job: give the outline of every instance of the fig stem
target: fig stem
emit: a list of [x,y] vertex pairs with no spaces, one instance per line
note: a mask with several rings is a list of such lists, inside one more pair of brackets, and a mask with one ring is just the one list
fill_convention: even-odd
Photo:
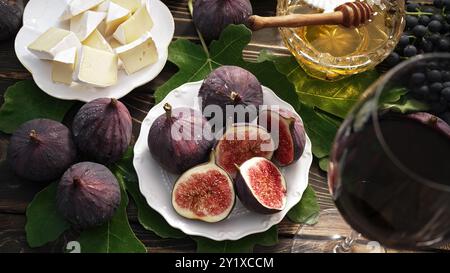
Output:
[[40,138],[39,140],[38,135],[36,131],[35,130],[31,130],[29,136],[31,141],[35,143],[40,143]]
[[169,103],[165,103],[163,107],[166,113],[167,118],[171,118],[172,116],[172,107]]
[[118,100],[114,98],[111,98],[111,102],[109,103],[113,106],[116,106],[118,101]]
[[232,91],[230,95],[230,97],[233,101],[234,102],[236,103],[240,101],[240,99],[241,99],[239,94],[237,92],[233,91]]

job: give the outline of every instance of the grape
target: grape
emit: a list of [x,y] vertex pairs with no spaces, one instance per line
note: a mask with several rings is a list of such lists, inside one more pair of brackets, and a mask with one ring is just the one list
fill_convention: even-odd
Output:
[[443,88],[443,84],[439,82],[434,82],[434,83],[430,85],[430,91],[436,93],[440,93]]
[[450,87],[448,87],[444,88],[441,92],[441,95],[448,101],[446,102],[450,102]]
[[432,42],[425,39],[421,40],[423,41],[420,41],[419,45],[422,50],[427,53],[428,52],[433,52],[434,47],[433,46]]
[[411,79],[411,83],[416,86],[421,84],[425,82],[426,77],[425,74],[420,72],[415,72],[417,73],[412,74]]
[[418,38],[420,38],[424,37],[427,31],[427,27],[420,25],[416,25],[412,30],[413,34]]
[[419,24],[426,26],[430,23],[431,20],[429,16],[425,15],[423,15],[419,17]]
[[440,31],[441,34],[445,34],[449,32],[450,30],[450,24],[446,22],[443,24],[442,23],[442,27]]
[[423,10],[423,12],[428,13],[434,13],[435,11],[436,10],[432,7],[425,7]]
[[428,26],[428,30],[434,33],[438,33],[441,29],[442,27],[442,23],[436,20],[434,20],[430,22]]
[[412,28],[416,26],[417,24],[418,26],[418,21],[417,17],[409,15],[406,18],[406,25],[408,28]]
[[417,49],[416,47],[412,45],[407,45],[409,46],[406,46],[403,52],[404,56],[409,57],[413,57],[413,56],[417,55]]
[[450,42],[446,39],[441,39],[440,41],[439,39],[439,43],[438,46],[441,51],[449,51],[450,49]]
[[444,82],[443,85],[444,88],[450,87],[450,81],[446,81],[448,82]]
[[398,45],[399,46],[403,48],[407,46],[409,43],[409,37],[406,35],[402,35],[400,39]]
[[394,52],[392,53],[386,58],[385,63],[390,66],[392,67],[396,65],[400,62],[400,58],[399,54],[398,54]]
[[438,70],[434,69],[427,72],[427,78],[429,82],[437,82],[441,81],[442,77],[442,73]]
[[411,4],[407,4],[407,11],[411,12],[415,12],[419,9],[419,5],[414,3],[409,3]]
[[445,82],[450,82],[450,71],[446,71],[442,72],[442,80]]
[[428,95],[429,91],[429,90],[428,86],[424,85],[420,87],[419,88],[414,90],[414,93],[420,97],[420,98],[424,98]]
[[444,5],[443,0],[434,0],[433,3],[433,5],[437,8],[442,8]]
[[437,33],[435,33],[433,34],[429,37],[429,39],[434,45],[437,45],[439,42],[441,38],[441,35]]
[[434,20],[438,20],[436,21],[442,22],[444,21],[444,17],[442,15],[438,14],[433,14],[430,19],[433,21]]

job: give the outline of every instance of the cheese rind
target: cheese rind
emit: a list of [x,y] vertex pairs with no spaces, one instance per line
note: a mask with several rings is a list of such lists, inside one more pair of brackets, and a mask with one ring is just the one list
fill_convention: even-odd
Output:
[[158,58],[157,50],[155,44],[150,35],[150,33],[145,33],[142,37],[135,41],[130,44],[117,48],[115,50],[123,64],[123,66],[128,75],[132,74],[136,72],[157,62]]
[[110,0],[113,2],[131,11],[131,12],[135,12],[137,10],[141,7],[141,3],[140,0]]
[[72,0],[69,5],[69,10],[72,17],[76,16],[84,12],[97,6],[101,4],[104,0]]
[[76,34],[80,41],[84,41],[99,25],[103,21],[107,14],[104,12],[87,11],[79,15],[72,18],[70,22],[70,30]]
[[114,52],[112,48],[107,41],[100,32],[97,29],[92,32],[92,33],[88,38],[83,41],[83,45],[102,50],[107,51],[111,53],[115,53]]
[[105,36],[109,36],[113,34],[116,30],[120,24],[121,24],[130,18],[131,14],[131,12],[127,9],[120,6],[112,2],[111,1],[109,8],[106,18],[105,23]]
[[79,40],[76,35],[72,32],[62,29],[52,27],[40,36],[33,42],[28,46],[29,50],[40,59],[49,60],[53,60],[57,54],[63,51],[73,47],[80,48],[81,44]]
[[95,7],[91,9],[92,11],[103,12],[108,12],[110,1],[111,0],[105,0],[105,1]]
[[52,80],[57,83],[61,83],[69,85],[72,83],[72,77],[74,70],[77,54],[78,49],[74,47],[61,52],[56,55],[54,60],[52,63]]
[[114,38],[123,44],[128,44],[138,39],[152,28],[153,22],[147,10],[146,6],[143,6],[137,10],[130,18],[119,26],[113,35]]
[[106,87],[111,86],[117,83],[118,71],[117,64],[118,66],[118,59],[117,55],[109,52],[93,48],[87,46],[83,46],[81,51],[81,55],[79,59],[79,64],[77,64],[76,71],[77,77],[79,81],[99,87]]

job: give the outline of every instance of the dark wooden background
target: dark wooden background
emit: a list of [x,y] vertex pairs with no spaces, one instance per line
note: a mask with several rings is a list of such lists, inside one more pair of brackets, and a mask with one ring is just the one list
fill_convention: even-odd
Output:
[[[24,228],[26,220],[25,213],[27,205],[36,193],[46,185],[21,181],[10,172],[4,163],[6,147],[8,143],[8,136],[0,132],[0,252],[42,252],[53,251],[58,252],[62,250],[62,241],[36,249],[31,249],[27,246]],[[133,117],[134,136],[138,136],[140,128],[140,123],[145,117],[150,108],[154,105],[153,93],[156,88],[167,80],[176,72],[177,68],[173,65],[168,63],[160,75],[155,79],[144,86],[138,88],[122,99],[130,111]],[[151,232],[143,229],[137,221],[137,211],[131,201],[128,211],[131,224],[137,235],[147,247],[149,252],[195,252],[195,243],[190,239],[162,239]],[[14,52],[14,40],[0,42],[0,106],[4,101],[3,94],[8,87],[18,81],[31,78],[30,74],[18,61]],[[244,58],[249,61],[255,60],[261,49],[268,49],[278,54],[289,54],[282,42],[276,29],[269,29],[254,33],[252,40],[244,52]],[[175,19],[176,27],[174,39],[183,38],[198,41],[187,6],[187,0],[162,0],[170,9]],[[256,246],[255,252],[289,252],[292,244],[292,238],[300,226],[285,219],[278,225],[279,235],[279,242],[276,246],[266,247]],[[328,192],[325,174],[319,170],[317,162],[314,162],[310,173],[310,183],[315,190],[321,210],[335,208]],[[254,14],[263,15],[274,15],[276,8],[276,0],[253,0]],[[328,234],[327,225],[332,226],[336,223],[322,223],[320,228],[312,228],[307,230],[316,238],[328,240],[333,234]],[[341,234],[348,234],[348,228],[343,224]]]

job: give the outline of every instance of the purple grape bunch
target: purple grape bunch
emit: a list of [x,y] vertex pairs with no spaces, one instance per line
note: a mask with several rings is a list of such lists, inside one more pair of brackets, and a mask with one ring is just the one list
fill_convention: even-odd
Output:
[[450,0],[434,0],[432,5],[421,4],[410,1],[406,1],[406,27],[404,32],[400,39],[396,49],[386,59],[383,64],[389,67],[393,67],[405,59],[415,56],[419,54],[435,52],[450,52]]

